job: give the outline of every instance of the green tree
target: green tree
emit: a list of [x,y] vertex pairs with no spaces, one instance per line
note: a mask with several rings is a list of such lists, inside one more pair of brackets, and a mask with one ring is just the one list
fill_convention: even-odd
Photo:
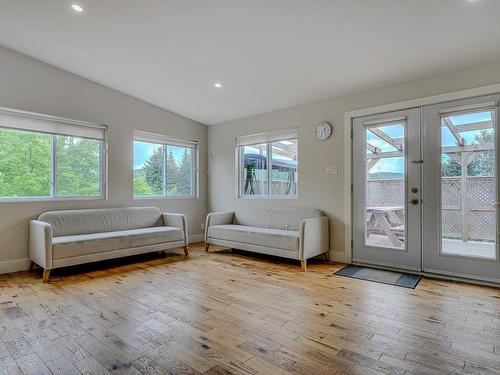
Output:
[[163,195],[163,187],[164,183],[163,176],[163,147],[157,147],[153,152],[153,153],[149,159],[145,161],[144,166],[145,180],[151,191],[151,194],[158,195]]
[[[441,173],[443,177],[452,177],[461,176],[461,165],[448,155],[442,157]],[[455,155],[459,155],[461,154],[457,154]]]
[[[494,150],[484,150],[482,151],[471,152],[470,156],[476,156],[476,159],[467,166],[467,176],[494,176],[495,158],[495,154]],[[460,176],[462,172],[461,165],[453,159],[447,155],[442,158],[442,176],[452,177],[455,176]],[[493,137],[494,133],[490,130],[486,129],[487,130],[482,130],[474,136],[474,144],[483,144],[493,143]],[[456,153],[455,155],[460,155],[460,153]]]
[[152,195],[152,191],[150,185],[148,184],[144,175],[135,175],[133,181],[134,196],[143,196]]
[[[485,150],[483,151],[479,151],[479,155],[477,157],[468,167],[468,175],[473,176],[494,176],[495,158],[495,154],[494,150]],[[484,144],[493,143],[493,136],[494,134],[492,130],[482,130],[477,134],[475,136],[475,143]]]
[[5,197],[45,197],[50,195],[51,163],[51,136],[44,134],[6,129],[0,129],[0,196]]
[[167,150],[168,150],[167,154],[166,169],[167,191],[167,195],[177,195],[178,189],[179,174],[179,170],[173,152],[173,146],[167,146]]
[[188,148],[184,148],[183,156],[179,166],[177,195],[192,195],[192,149]]
[[67,136],[56,136],[56,195],[61,196],[98,196],[100,193],[99,179],[100,169],[100,141],[96,140]]

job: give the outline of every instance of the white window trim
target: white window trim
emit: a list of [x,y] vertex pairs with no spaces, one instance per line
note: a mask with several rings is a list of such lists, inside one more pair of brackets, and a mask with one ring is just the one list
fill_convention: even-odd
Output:
[[[251,200],[260,199],[298,199],[299,192],[297,185],[296,194],[291,195],[279,194],[272,194],[271,188],[272,182],[272,143],[274,142],[295,139],[297,139],[297,149],[299,148],[298,143],[298,131],[297,127],[292,129],[286,129],[278,131],[241,136],[236,138],[235,159],[235,173],[236,179],[235,184],[236,190],[235,195],[237,199]],[[262,144],[265,143],[267,148],[267,164],[268,186],[267,194],[255,195],[249,195],[243,194],[244,181],[243,170],[243,147],[259,144]],[[299,174],[299,152],[297,152],[297,166],[296,173]]]
[[[47,134],[52,136],[51,165],[51,172],[50,181],[51,185],[50,196],[32,197],[0,197],[0,203],[32,202],[73,201],[108,200],[108,154],[107,131],[107,125],[100,125],[88,122],[55,116],[3,107],[0,107],[0,129],[9,129],[41,134]],[[56,157],[54,140],[57,135],[96,139],[102,141],[100,153],[100,168],[99,179],[100,195],[92,196],[59,196],[55,194],[56,190]],[[7,127],[2,125],[2,119],[10,121]],[[37,129],[37,124],[39,124],[41,129]]]
[[[165,179],[163,185],[163,195],[134,195],[133,186],[133,181],[134,159],[132,156],[132,196],[133,200],[153,200],[176,199],[182,200],[193,199],[199,199],[199,149],[198,141],[192,140],[182,140],[173,138],[163,135],[136,130],[133,130],[133,148],[136,141],[150,143],[159,144],[163,146],[171,146],[188,147],[194,149],[193,156],[194,158],[192,172],[192,194],[188,195],[166,195],[166,184]],[[164,176],[164,180],[166,177],[166,159],[167,155],[164,148]]]

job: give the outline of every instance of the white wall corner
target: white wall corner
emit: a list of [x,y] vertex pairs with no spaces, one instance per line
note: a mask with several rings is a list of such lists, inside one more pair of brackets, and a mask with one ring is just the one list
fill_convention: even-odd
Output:
[[14,272],[23,271],[27,270],[29,268],[30,260],[26,258],[22,259],[18,259],[5,261],[0,262],[0,274],[10,273]]
[[344,251],[333,251],[331,257],[332,261],[337,262],[344,263],[348,263],[347,259],[346,261],[346,256]]
[[189,244],[192,244],[198,242],[203,242],[204,240],[204,233],[200,233],[196,234],[189,234],[188,236],[188,240]]

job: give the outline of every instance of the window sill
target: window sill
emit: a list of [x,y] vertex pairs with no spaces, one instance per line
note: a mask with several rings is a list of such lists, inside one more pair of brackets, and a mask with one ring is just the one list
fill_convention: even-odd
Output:
[[70,201],[90,201],[107,200],[107,198],[100,196],[96,197],[92,196],[93,197],[57,197],[53,198],[47,197],[34,198],[36,197],[20,198],[0,198],[0,204],[5,203],[24,203],[43,202],[47,202]]
[[132,200],[193,200],[198,199],[198,197],[192,196],[136,196],[132,198],[134,199]]
[[277,199],[278,200],[288,200],[286,199],[294,200],[298,199],[298,195],[289,196],[285,195],[248,195],[246,196],[239,196],[235,197],[238,199],[247,200],[254,200],[258,199],[271,200]]

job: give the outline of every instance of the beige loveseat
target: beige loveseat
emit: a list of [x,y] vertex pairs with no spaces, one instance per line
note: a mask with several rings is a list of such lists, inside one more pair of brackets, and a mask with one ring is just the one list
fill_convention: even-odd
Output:
[[218,212],[210,213],[206,219],[205,235],[206,251],[208,251],[210,243],[226,247],[300,260],[303,270],[307,269],[307,259],[323,253],[328,260],[329,242],[329,220],[321,210],[306,208],[266,208],[264,209],[247,209],[234,212]]
[[185,215],[170,213],[162,213],[157,207],[128,207],[124,208],[70,210],[46,212],[40,215],[38,219],[30,221],[30,232],[29,255],[31,261],[30,270],[37,264],[44,269],[43,281],[47,283],[51,269],[62,267],[143,253],[161,251],[172,248],[184,247],[185,255],[188,255],[188,247],[187,223]]

